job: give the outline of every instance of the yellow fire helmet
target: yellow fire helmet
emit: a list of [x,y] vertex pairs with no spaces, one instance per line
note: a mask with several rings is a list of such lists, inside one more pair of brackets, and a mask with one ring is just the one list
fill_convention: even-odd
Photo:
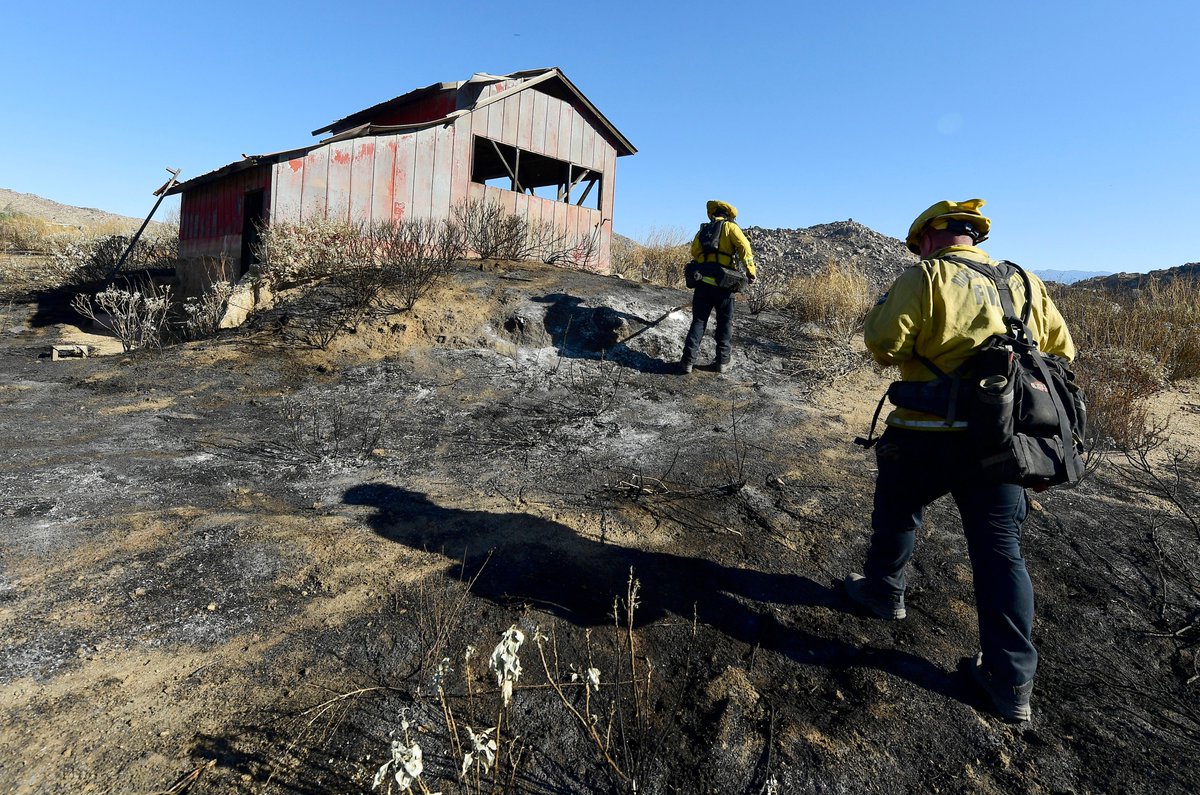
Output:
[[711,220],[721,215],[730,221],[737,217],[737,209],[732,205],[726,202],[718,200],[708,200],[706,207],[708,216]]
[[935,229],[944,229],[953,221],[960,221],[970,225],[976,234],[975,243],[981,242],[987,238],[990,227],[990,219],[982,215],[979,210],[986,202],[982,199],[975,198],[959,202],[946,200],[936,203],[919,215],[910,227],[906,241],[907,248],[914,253],[919,254],[920,237],[923,230],[930,225]]

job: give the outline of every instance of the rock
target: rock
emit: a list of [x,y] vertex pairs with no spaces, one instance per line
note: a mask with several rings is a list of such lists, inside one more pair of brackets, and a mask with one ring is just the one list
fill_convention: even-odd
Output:
[[764,278],[777,275],[785,281],[795,277],[820,273],[831,264],[854,266],[863,272],[874,292],[882,294],[905,268],[917,262],[917,257],[909,252],[902,241],[880,233],[854,221],[840,221],[799,229],[766,229],[759,227],[749,227],[744,230],[754,252],[756,262],[760,264]]

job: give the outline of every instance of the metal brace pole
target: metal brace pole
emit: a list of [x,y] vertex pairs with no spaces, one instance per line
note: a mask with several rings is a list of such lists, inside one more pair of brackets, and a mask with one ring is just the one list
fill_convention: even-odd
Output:
[[166,193],[175,185],[181,169],[166,169],[171,175],[170,179],[152,194],[158,197],[153,207],[140,227],[131,240],[121,257],[106,278],[106,283],[111,282],[122,267],[139,240],[142,234],[165,197]]

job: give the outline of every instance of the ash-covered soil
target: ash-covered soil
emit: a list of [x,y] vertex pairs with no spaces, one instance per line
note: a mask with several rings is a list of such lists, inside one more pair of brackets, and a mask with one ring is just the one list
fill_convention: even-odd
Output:
[[[320,352],[294,342],[285,308],[217,338],[154,352],[52,362],[38,354],[79,328],[34,319],[60,316],[27,302],[0,303],[0,485],[0,792],[367,792],[394,739],[421,745],[427,791],[561,793],[638,792],[1193,792],[1200,784],[1196,647],[1162,564],[1195,555],[1182,514],[1108,463],[1080,488],[1037,495],[1024,543],[1039,602],[1036,637],[1042,656],[1033,725],[1013,727],[990,715],[956,666],[977,647],[970,571],[956,511],[948,500],[930,507],[913,571],[907,621],[880,623],[852,610],[834,583],[859,565],[867,538],[873,479],[872,458],[855,446],[889,377],[864,363],[860,346],[801,332],[772,315],[738,315],[734,371],[673,375],[688,317],[686,293],[540,266],[465,265],[411,313],[379,316]],[[507,709],[488,661],[504,630],[522,630],[521,673]],[[1181,447],[1195,446],[1197,394],[1184,389],[1158,401]],[[484,773],[485,748],[461,777],[469,730],[496,743],[497,762]],[[1175,494],[1195,495],[1195,467],[1183,466]]]

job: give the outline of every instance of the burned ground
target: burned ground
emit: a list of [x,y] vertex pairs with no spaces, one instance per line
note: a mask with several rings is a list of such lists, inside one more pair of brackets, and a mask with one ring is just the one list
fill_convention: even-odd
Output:
[[[1200,781],[1194,634],[1160,585],[1163,560],[1195,560],[1177,512],[1109,461],[1080,488],[1037,496],[1024,543],[1039,602],[1036,637],[1042,656],[1032,727],[1012,727],[989,715],[956,666],[977,647],[970,571],[953,503],[932,505],[913,569],[907,621],[883,624],[852,611],[834,582],[858,566],[867,541],[872,459],[849,442],[864,430],[887,378],[842,343],[797,332],[770,315],[738,316],[734,372],[672,375],[687,321],[686,293],[545,267],[466,265],[411,313],[375,317],[322,352],[294,343],[285,306],[217,338],[161,351],[52,362],[37,355],[62,338],[89,339],[24,299],[0,305],[0,417],[8,433],[0,462],[0,683],[0,790],[15,792],[83,791],[300,792],[365,791],[404,729],[421,744],[431,791],[492,791],[492,777],[459,779],[466,730],[496,726],[500,699],[487,659],[504,629],[521,628],[523,673],[499,730],[503,772],[496,790],[534,793],[622,791],[636,778],[640,792],[970,791],[995,792],[1195,791]],[[1159,400],[1181,446],[1195,447],[1195,393],[1186,389]],[[1176,493],[1195,496],[1195,467],[1183,466]],[[597,717],[599,744],[566,705]],[[599,692],[580,684],[590,667],[599,670]]]

